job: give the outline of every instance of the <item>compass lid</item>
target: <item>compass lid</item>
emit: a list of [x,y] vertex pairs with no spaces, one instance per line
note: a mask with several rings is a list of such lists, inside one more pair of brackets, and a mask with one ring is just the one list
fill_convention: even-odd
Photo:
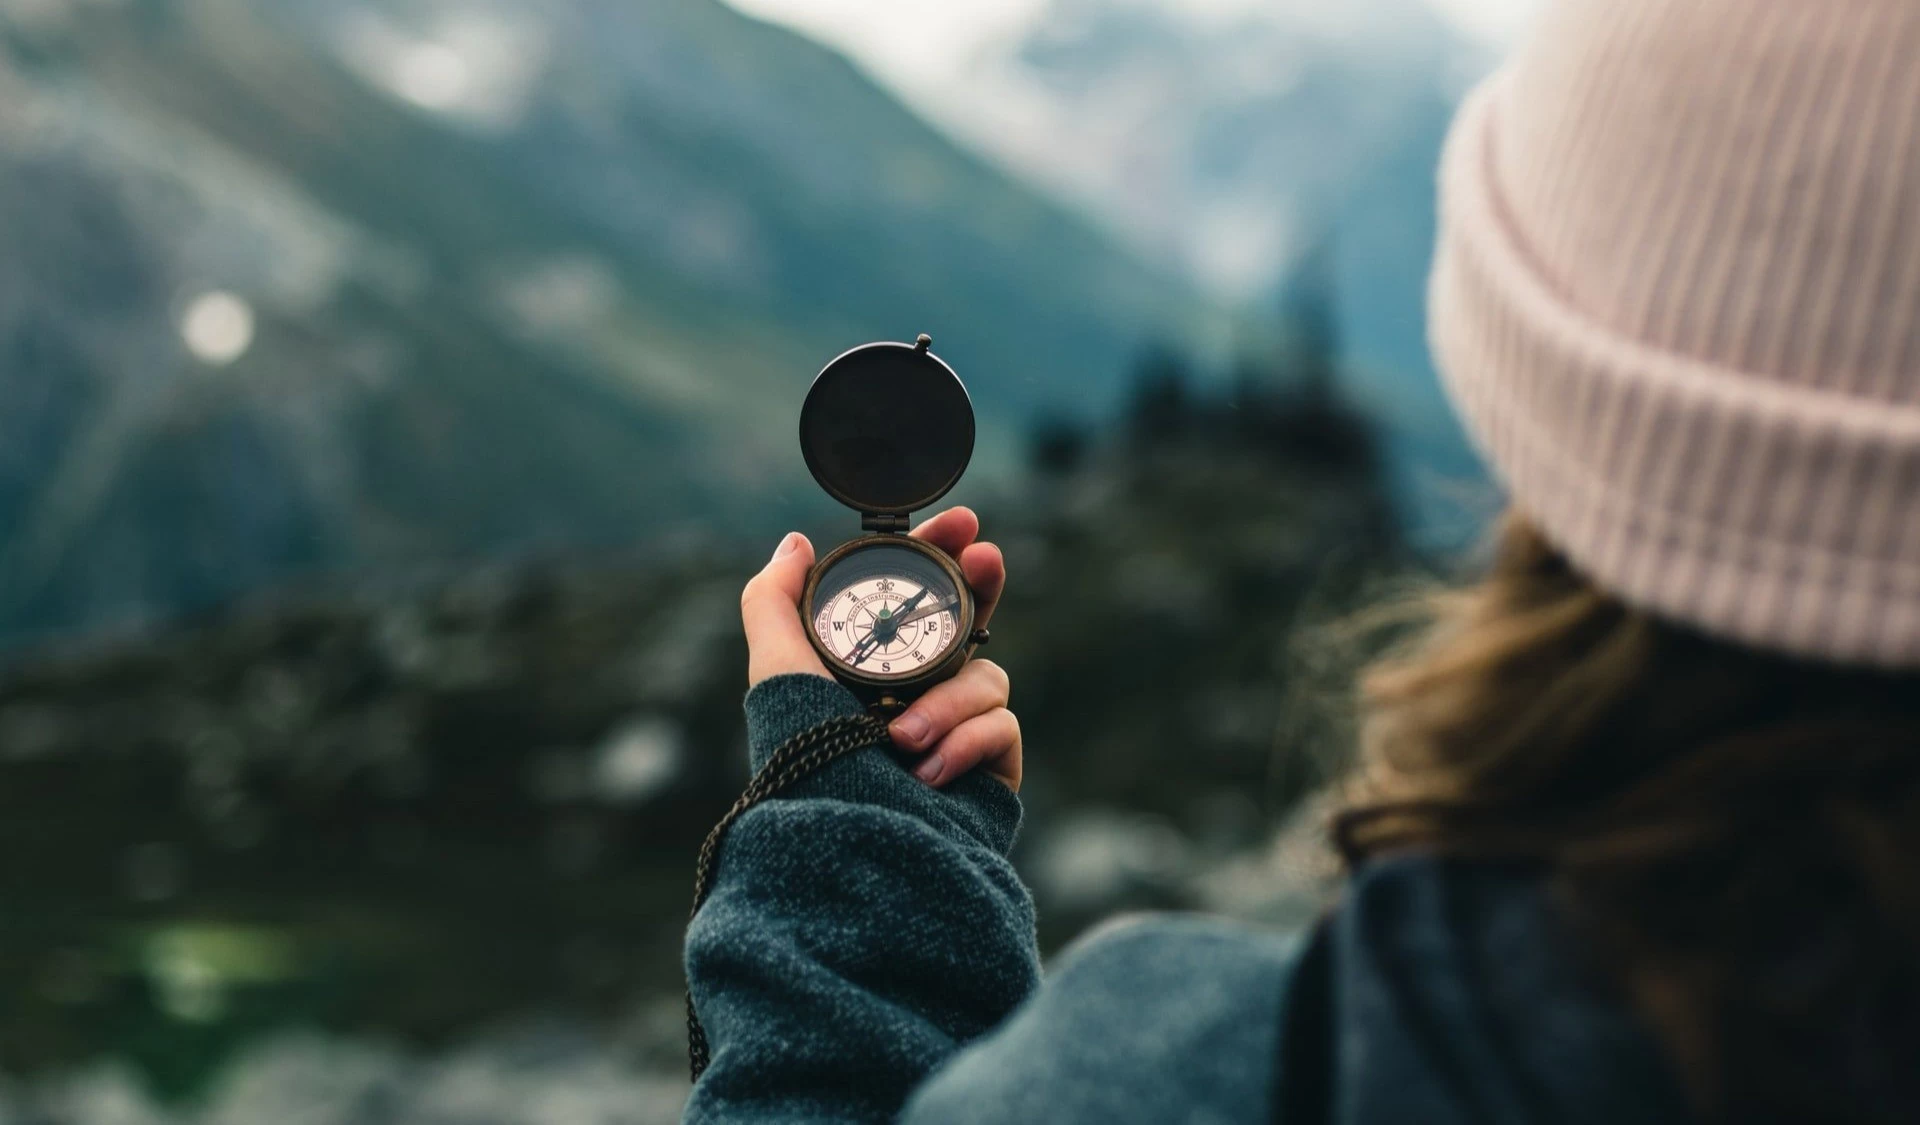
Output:
[[916,343],[874,343],[852,349],[831,361],[816,377],[801,409],[799,437],[806,464],[819,485],[837,500],[867,516],[903,516],[933,504],[957,483],[969,463],[975,439],[975,420],[967,392],[955,372],[930,351],[931,338],[922,334]]

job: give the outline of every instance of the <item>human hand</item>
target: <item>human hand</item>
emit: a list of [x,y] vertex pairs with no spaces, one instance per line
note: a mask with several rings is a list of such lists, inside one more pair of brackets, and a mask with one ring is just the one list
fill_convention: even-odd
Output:
[[[988,660],[970,660],[954,678],[934,687],[891,724],[895,743],[903,750],[924,755],[913,772],[929,784],[942,785],[982,765],[994,776],[1017,790],[1021,776],[1021,746],[1018,722],[1006,707],[1009,689],[1006,673]],[[789,533],[765,568],[746,585],[742,595],[742,616],[749,648],[749,685],[782,673],[830,675],[806,636],[806,626],[799,603],[815,554],[805,535]],[[998,547],[978,541],[979,520],[971,510],[957,506],[929,519],[910,533],[955,557],[976,599],[976,628],[986,627],[1004,587],[1006,567]]]
[[940,787],[979,767],[1017,792],[1022,776],[1022,736],[1017,718],[1008,708],[1010,681],[1004,670],[990,660],[969,660],[954,677],[932,688],[889,725],[895,744],[908,752],[925,752],[912,771],[923,781]]

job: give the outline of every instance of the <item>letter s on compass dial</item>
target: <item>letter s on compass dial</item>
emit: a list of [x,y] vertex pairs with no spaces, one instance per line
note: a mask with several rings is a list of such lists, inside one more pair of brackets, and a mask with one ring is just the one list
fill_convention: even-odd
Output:
[[950,561],[919,541],[900,539],[891,543],[868,543],[836,559],[825,560],[809,601],[809,623],[820,650],[843,671],[879,684],[937,677],[950,672],[971,630],[972,604]]

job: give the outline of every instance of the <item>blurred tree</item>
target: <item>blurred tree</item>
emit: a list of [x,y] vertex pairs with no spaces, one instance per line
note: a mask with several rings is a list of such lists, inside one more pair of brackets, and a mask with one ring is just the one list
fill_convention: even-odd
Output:
[[1375,474],[1380,453],[1377,433],[1360,412],[1341,400],[1342,346],[1335,309],[1331,235],[1317,240],[1282,285],[1277,305],[1278,341],[1270,348],[1246,352],[1237,361],[1231,382],[1238,427],[1251,448],[1286,459],[1297,465],[1340,474]]
[[[1008,539],[1012,581],[997,622],[993,656],[1011,671],[1032,761],[1025,795],[1033,815],[1031,866],[1043,879],[1057,854],[1072,854],[1071,870],[1100,848],[1138,848],[1148,874],[1104,896],[1041,894],[1046,937],[1059,940],[1113,908],[1190,905],[1186,860],[1159,851],[1193,839],[1246,847],[1336,767],[1345,747],[1344,699],[1327,697],[1349,658],[1319,643],[1318,627],[1343,618],[1407,560],[1378,460],[1375,433],[1340,393],[1337,337],[1330,327],[1324,273],[1307,273],[1286,301],[1296,322],[1272,350],[1243,354],[1224,384],[1196,378],[1186,357],[1162,347],[1142,358],[1124,432],[1078,450],[1071,468],[1057,459],[1053,486],[993,527]],[[1093,810],[1106,810],[1113,824],[1142,816],[1161,826],[1128,844],[1058,841],[1049,827],[1082,821]]]
[[1180,431],[1187,422],[1190,369],[1184,356],[1169,345],[1162,343],[1151,346],[1136,364],[1128,410],[1129,430],[1136,440],[1148,444],[1164,440]]
[[1325,399],[1333,397],[1343,353],[1336,308],[1333,235],[1330,231],[1317,238],[1280,287],[1278,314],[1287,363],[1294,381],[1307,397]]
[[1034,425],[1029,444],[1029,465],[1044,478],[1054,479],[1071,474],[1081,466],[1087,453],[1088,437],[1083,426],[1066,417],[1047,417]]

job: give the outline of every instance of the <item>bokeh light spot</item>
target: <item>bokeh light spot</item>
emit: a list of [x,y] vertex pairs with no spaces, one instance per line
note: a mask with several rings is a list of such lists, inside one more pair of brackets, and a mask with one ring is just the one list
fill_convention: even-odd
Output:
[[194,298],[188,305],[181,320],[180,332],[186,346],[196,359],[215,366],[224,366],[237,360],[249,350],[254,339],[255,325],[254,311],[248,302],[232,293],[224,291],[211,291]]

